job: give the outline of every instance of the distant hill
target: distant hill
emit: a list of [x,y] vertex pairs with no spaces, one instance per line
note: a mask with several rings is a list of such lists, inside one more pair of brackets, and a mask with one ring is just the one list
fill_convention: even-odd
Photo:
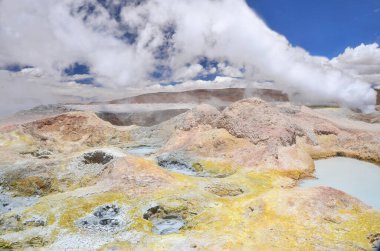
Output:
[[149,93],[131,97],[109,101],[107,104],[122,104],[129,103],[133,104],[156,103],[206,103],[221,106],[246,98],[253,97],[259,97],[266,101],[282,101],[284,102],[289,100],[287,94],[286,94],[279,90],[269,89],[259,89],[251,88],[247,89],[243,88],[227,88],[225,89],[201,89],[177,92],[167,92]]

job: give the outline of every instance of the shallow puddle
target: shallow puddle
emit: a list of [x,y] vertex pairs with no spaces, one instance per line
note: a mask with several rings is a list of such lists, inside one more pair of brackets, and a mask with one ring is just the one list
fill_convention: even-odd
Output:
[[172,214],[166,211],[163,207],[159,206],[156,206],[149,209],[144,213],[143,217],[145,220],[149,220],[152,224],[153,225],[152,232],[162,235],[177,233],[185,226],[185,222],[181,216],[179,215]]
[[150,146],[138,146],[140,147],[136,147],[128,149],[127,152],[132,155],[141,156],[148,156],[154,153],[158,150],[158,147]]
[[153,219],[152,221],[153,227],[152,231],[157,234],[163,235],[168,234],[176,233],[185,225],[183,220],[181,217],[173,216],[167,216],[161,219]]
[[308,179],[299,184],[302,187],[307,187],[328,186],[342,191],[361,200],[366,204],[376,209],[380,210],[380,167],[374,164],[349,158],[340,157],[332,158],[315,161],[315,166],[316,168],[315,175],[317,179]]

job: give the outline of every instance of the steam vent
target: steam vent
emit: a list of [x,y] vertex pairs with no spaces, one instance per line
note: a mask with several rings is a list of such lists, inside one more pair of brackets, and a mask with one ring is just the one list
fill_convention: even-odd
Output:
[[[380,251],[380,48],[379,43],[380,0],[354,1],[232,0],[0,0],[0,250],[81,251]],[[377,93],[375,110],[374,89]]]

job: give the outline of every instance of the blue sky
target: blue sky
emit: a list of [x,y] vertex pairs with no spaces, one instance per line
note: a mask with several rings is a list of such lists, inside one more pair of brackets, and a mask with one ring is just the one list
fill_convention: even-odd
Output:
[[302,47],[314,55],[326,56],[331,58],[343,52],[346,47],[355,47],[363,43],[367,44],[376,42],[380,44],[380,0],[248,0],[248,4],[261,16],[272,29],[286,36],[291,44]]

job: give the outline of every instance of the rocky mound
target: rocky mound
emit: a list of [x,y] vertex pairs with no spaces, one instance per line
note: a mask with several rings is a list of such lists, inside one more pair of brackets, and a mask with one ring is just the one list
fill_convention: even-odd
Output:
[[112,145],[118,142],[128,140],[128,135],[120,130],[114,128],[111,124],[100,119],[95,114],[88,112],[71,112],[54,117],[36,121],[22,125],[24,132],[41,141],[48,142],[63,142],[85,144],[89,146]]
[[292,122],[290,118],[279,111],[278,109],[259,99],[248,99],[233,104],[222,112],[216,123],[217,127],[226,129],[230,133],[236,137],[241,138],[247,138],[254,144],[265,143],[269,143],[269,145],[281,145],[286,146],[295,144],[297,135],[302,136],[303,134],[301,129]]

